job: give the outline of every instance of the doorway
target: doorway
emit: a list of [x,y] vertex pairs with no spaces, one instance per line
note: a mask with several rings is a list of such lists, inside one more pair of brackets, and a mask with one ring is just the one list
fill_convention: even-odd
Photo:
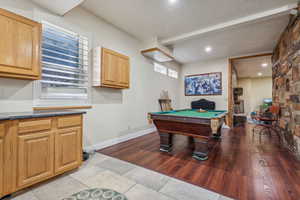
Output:
[[229,113],[228,118],[228,123],[230,127],[241,125],[246,122],[250,115],[254,112],[262,111],[270,105],[272,101],[272,66],[271,59],[272,53],[266,53],[262,54],[233,58],[229,58],[229,74],[228,81],[229,79],[228,110]]

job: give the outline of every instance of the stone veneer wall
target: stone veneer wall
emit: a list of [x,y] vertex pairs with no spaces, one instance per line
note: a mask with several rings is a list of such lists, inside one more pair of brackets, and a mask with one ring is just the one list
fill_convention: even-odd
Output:
[[273,100],[274,104],[279,105],[281,109],[280,116],[280,120],[279,124],[283,131],[281,132],[284,144],[300,159],[300,7],[298,7],[298,16],[291,16],[289,23],[287,27],[283,33],[276,47],[272,58],[273,66]]

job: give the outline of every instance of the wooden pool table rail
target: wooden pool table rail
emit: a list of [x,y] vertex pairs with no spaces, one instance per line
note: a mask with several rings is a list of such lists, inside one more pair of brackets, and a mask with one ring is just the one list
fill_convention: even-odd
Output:
[[210,139],[212,135],[211,132],[211,128],[209,125],[205,125],[200,127],[198,124],[184,123],[176,124],[176,122],[172,121],[158,120],[154,120],[154,124],[155,124],[159,133],[164,133],[177,134],[186,136],[193,137],[201,139]]
[[[208,119],[221,118],[226,117],[226,116],[228,113],[229,112],[225,111],[214,117],[208,117],[202,116],[204,117],[200,116],[199,117],[191,116],[193,117],[187,116],[182,116],[178,115],[168,114],[166,113],[174,113],[174,111],[168,111],[166,112],[152,112],[148,113],[148,116],[154,117],[155,116],[160,116],[173,118],[174,117],[182,118],[199,119]],[[176,110],[177,112],[190,110],[192,109],[182,109],[180,110]]]

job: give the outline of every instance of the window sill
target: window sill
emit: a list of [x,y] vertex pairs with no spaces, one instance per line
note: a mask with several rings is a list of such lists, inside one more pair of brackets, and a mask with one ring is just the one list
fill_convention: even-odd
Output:
[[90,109],[93,107],[91,106],[60,106],[58,107],[33,107],[33,110],[36,111],[40,111],[55,110],[67,110],[82,109]]

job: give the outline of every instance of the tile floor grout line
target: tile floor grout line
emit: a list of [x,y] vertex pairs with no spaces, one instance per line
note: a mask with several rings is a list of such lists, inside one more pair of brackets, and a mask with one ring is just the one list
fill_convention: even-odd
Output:
[[[166,183],[157,191],[161,193],[160,191],[171,181],[171,178],[170,177],[166,176],[167,177],[169,178],[167,180]],[[162,175],[164,176],[166,175]]]
[[[151,188],[148,186],[141,183],[136,182],[138,183],[136,184],[139,184],[143,186],[151,189],[157,192],[158,192],[171,180],[170,177],[167,176],[163,174],[155,172],[156,171],[149,170],[145,168],[141,168],[140,166],[140,168],[143,170],[152,172],[157,174],[162,177],[166,179],[166,182],[156,190],[156,189]],[[122,176],[135,182],[137,181],[132,178],[126,176],[126,174],[127,174],[132,171],[135,170],[137,170],[139,167],[136,167],[134,168],[123,175]]]
[[175,198],[171,196],[170,196],[167,194],[161,192],[157,192],[160,194],[174,200],[181,200],[176,198]]
[[70,178],[78,182],[89,189],[93,189],[92,188],[81,181],[77,179],[72,177],[73,176],[68,175]]
[[[92,188],[81,181],[77,179],[72,177],[69,175],[68,176],[74,180],[79,182],[83,185],[90,189],[92,189]],[[138,184],[133,180],[131,180],[135,183],[130,187],[129,188],[129,189],[122,193],[124,194],[128,192],[130,190],[135,186]],[[107,171],[118,175],[124,178],[129,179],[121,175],[107,169],[103,169],[105,170],[103,172]]]
[[[118,159],[113,157],[107,156],[109,160],[109,158],[110,158],[124,162],[134,167],[134,168],[125,173],[125,174],[119,176],[123,176],[122,177],[133,181],[135,184],[130,187],[124,194],[128,193],[131,189],[137,185],[140,185],[152,191],[167,197],[173,200],[179,200],[176,198],[172,197],[167,194],[161,193],[160,191],[171,179],[172,178],[168,176],[157,172],[152,170],[147,169],[143,167],[136,165],[126,161]],[[158,190],[155,190],[149,187],[142,184],[138,183],[134,180],[130,178],[127,178],[125,175],[131,171],[136,170],[134,169],[141,168],[145,170],[149,170],[150,171],[158,174],[162,176],[167,178],[167,182]],[[106,171],[111,171],[109,172],[116,173],[107,169],[106,170]],[[100,153],[99,153],[99,154],[103,155]],[[188,184],[187,182],[186,184]],[[216,200],[218,200],[217,198]]]
[[[167,177],[170,181],[170,179],[174,179],[179,181],[183,181],[181,179],[178,179],[162,173],[156,171],[151,169],[146,168],[142,166],[137,165],[133,163],[131,163],[125,160],[122,160],[118,158],[113,157],[97,152],[98,153],[102,155],[104,155],[110,158],[125,162],[131,165],[136,166],[136,168],[142,168],[142,169],[150,171],[161,175]],[[184,182],[191,185],[198,187],[200,186],[197,186],[190,183],[184,181],[182,182]],[[201,187],[199,187],[203,189],[206,189]],[[215,191],[210,191],[213,192]]]
[[125,192],[123,193],[125,194],[130,191],[133,187],[137,185],[137,183],[136,183],[133,185]]
[[41,199],[32,191],[30,191],[37,200],[43,200]]

